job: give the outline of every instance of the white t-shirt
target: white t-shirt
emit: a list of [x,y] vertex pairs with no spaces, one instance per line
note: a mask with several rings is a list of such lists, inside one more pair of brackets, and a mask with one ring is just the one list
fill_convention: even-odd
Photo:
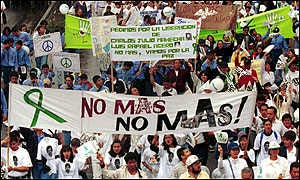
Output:
[[[268,135],[264,134],[264,131],[258,134],[257,135],[254,142],[254,146],[253,149],[255,150],[259,150],[260,148],[260,151],[257,158],[257,166],[260,166],[261,162],[268,157],[269,157],[268,150],[269,143],[272,141],[276,141],[279,145],[281,142],[281,137],[279,133],[277,132],[276,131],[277,137],[276,139],[274,132],[274,130],[271,135],[267,136]],[[263,132],[263,136],[261,141],[260,142],[261,135]]]
[[177,93],[177,92],[175,88],[165,89],[164,86],[158,85],[160,84],[155,83],[154,90],[154,92],[156,92],[158,96],[163,96],[161,95],[165,92],[169,92],[168,93],[173,96],[178,94]]
[[139,10],[137,6],[133,6],[132,8],[131,6],[130,12],[130,16],[127,21],[126,26],[138,26],[142,24],[141,18],[140,15],[140,8]]
[[[251,149],[247,151],[248,156],[250,160],[254,163],[255,161],[255,153],[253,149]],[[244,151],[242,151],[241,148],[238,156],[239,158],[240,156],[244,155]]]
[[67,160],[64,162],[59,158],[60,159],[56,159],[57,166],[58,172],[58,179],[78,179],[80,178],[79,173],[78,175],[80,169],[78,165],[81,164],[77,161],[79,160],[76,158],[73,159],[73,162],[71,162]]
[[[9,165],[13,167],[19,167],[23,166],[28,167],[32,167],[32,163],[28,152],[27,150],[21,147],[19,147],[19,149],[15,151],[11,151],[13,150],[9,149]],[[17,177],[25,176],[28,172],[10,171],[8,174],[8,176]]]
[[[244,167],[248,167],[247,163],[245,159],[241,158],[234,159],[230,157],[230,158],[225,160],[221,159],[218,159],[218,168],[222,174],[223,172],[225,177],[227,179],[241,179],[241,171]],[[231,162],[229,164],[229,160]],[[230,164],[231,163],[231,166],[230,168]],[[231,169],[232,166],[232,171]],[[234,177],[236,178],[233,178]]]
[[287,159],[289,164],[289,168],[291,163],[296,161],[297,159],[297,149],[294,145],[292,151],[288,152],[288,149],[287,152]]
[[57,171],[56,167],[55,156],[58,155],[59,155],[58,148],[58,140],[54,138],[48,137],[44,137],[40,142],[38,145],[37,155],[36,159],[38,160],[42,160],[42,155],[47,161],[46,160],[46,165],[50,167],[52,172],[56,172]]
[[177,155],[177,151],[180,147],[181,146],[177,146],[173,148],[169,148],[169,149],[171,153],[169,154],[166,149],[165,151],[163,146],[159,146],[160,164],[159,172],[158,174],[158,178],[170,178],[172,174],[173,168],[174,170],[175,165],[179,163],[179,160]]
[[120,157],[118,154],[116,157],[112,157],[109,153],[106,153],[104,158],[104,162],[105,164],[109,164],[108,169],[111,170],[115,170],[120,168],[121,166],[126,165],[126,163],[124,159],[124,156]]

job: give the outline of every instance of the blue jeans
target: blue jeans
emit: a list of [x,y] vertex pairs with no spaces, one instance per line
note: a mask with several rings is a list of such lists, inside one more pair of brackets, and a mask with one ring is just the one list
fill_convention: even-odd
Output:
[[64,141],[64,145],[70,145],[71,139],[71,132],[69,131],[62,131]]
[[32,171],[32,175],[33,179],[56,179],[58,178],[58,174],[56,173],[55,173],[50,176],[49,175],[47,171],[45,171],[43,167],[44,167],[42,162],[37,162],[33,167]]
[[274,83],[279,87],[280,87],[280,83],[281,84],[283,80],[282,75],[283,72],[282,71],[284,70],[280,69],[276,69],[275,72],[275,82]]

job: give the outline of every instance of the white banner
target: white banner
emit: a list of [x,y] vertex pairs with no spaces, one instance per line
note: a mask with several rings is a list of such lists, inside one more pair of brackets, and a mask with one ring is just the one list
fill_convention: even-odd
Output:
[[193,47],[196,41],[196,29],[197,27],[195,23],[190,24],[168,25],[144,26],[120,26],[111,28],[111,61],[138,61],[151,60],[178,59],[182,59],[195,58],[196,56],[195,52]]
[[55,89],[34,88],[26,86],[11,84],[9,115],[9,120],[11,125],[60,129],[88,132],[121,133],[128,134],[145,134],[164,133],[185,132],[189,131],[198,132],[214,131],[246,127],[250,127],[254,113],[256,96],[256,92],[245,91],[241,92],[210,94],[194,94],[165,97],[142,97],[129,95],[113,94],[100,94],[96,92],[82,91],[75,91]]
[[91,17],[91,28],[92,46],[93,56],[99,55],[105,53],[109,53],[110,49],[110,28],[114,26],[117,26],[117,20],[115,15],[111,16]]
[[50,129],[67,130],[71,130],[75,131],[80,132],[82,128],[81,129],[80,115],[81,101],[82,91],[71,91],[67,90],[63,91],[59,89],[37,88],[32,87],[23,85],[14,84],[10,84],[9,89],[10,87],[9,97],[11,98],[9,101],[9,124],[11,124],[22,127],[37,127]]
[[35,56],[36,57],[47,55],[54,52],[61,52],[62,50],[61,39],[60,32],[56,32],[54,33],[48,34],[41,36],[39,36],[33,39],[34,48]]
[[54,71],[65,71],[76,72],[80,72],[80,55],[76,53],[58,52],[51,54],[52,58],[53,67]]

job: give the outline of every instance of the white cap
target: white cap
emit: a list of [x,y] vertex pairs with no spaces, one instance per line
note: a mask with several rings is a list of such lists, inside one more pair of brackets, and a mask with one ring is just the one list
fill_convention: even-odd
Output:
[[187,159],[186,163],[187,167],[193,164],[198,161],[199,161],[199,160],[198,156],[194,155],[190,155]]
[[271,149],[279,149],[280,147],[280,145],[275,141],[271,141],[269,145],[269,149],[268,147],[269,151]]

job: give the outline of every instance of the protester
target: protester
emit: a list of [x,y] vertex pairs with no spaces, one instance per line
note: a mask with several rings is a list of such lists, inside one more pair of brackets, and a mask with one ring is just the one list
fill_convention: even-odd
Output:
[[[15,167],[10,164],[9,178],[27,173],[26,178],[84,178],[177,178],[181,177],[188,178],[235,178],[250,179],[255,177],[288,178],[299,179],[299,157],[298,153],[299,143],[299,119],[297,113],[299,109],[299,69],[297,33],[299,21],[296,17],[299,10],[299,2],[293,1],[289,2],[217,1],[213,2],[181,1],[147,1],[110,1],[100,2],[76,1],[70,9],[76,17],[89,18],[91,14],[100,16],[107,11],[106,15],[117,15],[117,24],[125,26],[141,26],[155,30],[157,24],[169,30],[168,35],[173,32],[175,18],[178,24],[176,9],[178,4],[188,4],[192,7],[198,4],[205,6],[221,3],[237,7],[237,18],[247,17],[251,15],[290,5],[292,24],[283,13],[273,22],[272,16],[266,15],[266,32],[261,32],[260,28],[245,19],[239,24],[242,28],[223,33],[218,29],[205,34],[202,25],[200,36],[195,37],[179,32],[177,37],[193,38],[194,58],[176,59],[172,65],[169,60],[157,62],[148,59],[149,54],[137,54],[135,61],[113,59],[113,73],[103,55],[96,55],[97,62],[101,61],[100,72],[91,72],[91,69],[81,67],[81,72],[67,72],[55,75],[59,78],[65,78],[67,84],[58,87],[61,94],[67,89],[76,90],[95,96],[85,99],[84,111],[101,123],[105,121],[100,113],[101,108],[121,116],[116,120],[125,128],[129,127],[128,134],[120,134],[117,129],[113,136],[110,132],[84,133],[76,132],[72,129],[72,147],[66,146],[70,143],[71,137],[63,139],[61,135],[70,135],[71,128],[52,133],[58,140],[51,144],[52,152],[45,143],[49,136],[46,130],[19,127],[15,127],[21,135],[17,137],[19,148],[27,149],[32,165],[26,160],[26,168]],[[25,112],[24,119],[37,120],[37,126],[44,125],[45,116],[54,124],[57,116],[65,116],[63,112],[55,112],[55,107],[49,105],[50,89],[41,89],[43,99],[38,102],[33,99],[33,105],[26,103],[19,112],[13,107],[5,107],[4,98],[7,105],[24,102],[15,98],[20,96],[9,96],[9,88],[17,84],[25,84],[31,86],[22,88],[54,88],[55,80],[52,71],[52,60],[34,56],[36,49],[33,49],[33,38],[44,35],[59,26],[59,20],[54,13],[39,23],[36,32],[31,33],[31,20],[19,23],[28,25],[11,27],[9,22],[1,34],[1,75],[6,83],[1,88],[1,99],[2,121],[7,120],[10,114],[20,113],[33,107],[33,112]],[[231,112],[244,112],[246,108],[231,108],[229,100],[223,100],[229,103],[215,109],[215,101],[204,105],[200,99],[196,114],[204,108],[205,115],[197,122],[204,129],[208,121],[207,132],[180,128],[186,132],[178,132],[173,135],[173,129],[179,127],[186,116],[190,119],[195,115],[193,111],[175,108],[171,110],[178,114],[174,117],[169,115],[169,109],[163,109],[169,102],[169,98],[175,100],[173,106],[194,106],[188,102],[177,102],[176,97],[194,93],[207,93],[207,98],[218,99],[219,92],[212,94],[211,83],[215,77],[220,77],[224,83],[223,94],[240,93],[245,90],[255,90],[257,99],[253,101],[254,118],[251,125],[223,131],[227,131],[240,138],[234,138],[230,133],[228,138],[229,146],[222,144],[222,154],[216,163],[211,157],[221,152],[213,152],[216,140],[212,128],[216,130],[222,126],[225,114],[231,114],[230,122],[232,123],[253,117],[238,117]],[[153,115],[157,116],[157,121],[163,124],[159,137],[143,132],[142,128],[153,123]],[[83,158],[80,146],[89,141],[96,142],[89,152],[93,151],[91,158]],[[108,94],[93,92],[122,93],[113,97],[112,101],[121,102],[114,108],[102,103]],[[171,42],[172,38],[164,38],[162,44],[169,44],[180,50],[184,42]],[[80,55],[81,66],[89,59],[85,51],[75,48]],[[117,140],[115,149],[124,150],[120,158],[110,156],[118,153],[109,148]],[[89,33],[81,34],[73,33],[74,40],[83,42]],[[118,169],[114,168],[114,158],[123,160]],[[68,117],[59,129],[70,127]],[[5,156],[1,158],[2,172],[6,169]],[[145,37],[141,40],[146,44],[154,38],[153,33],[151,38]],[[265,52],[270,44],[275,46],[270,53]],[[255,160],[260,171],[253,173],[251,166],[255,170]],[[30,78],[26,80],[27,74],[22,66],[27,66]],[[90,28],[83,24],[78,23],[81,29]],[[211,127],[213,118],[217,126]],[[13,124],[20,121],[10,118]],[[25,50],[27,45],[30,50],[29,55]],[[290,30],[291,37],[284,35]],[[102,38],[110,40],[105,33]],[[59,144],[65,145],[61,152]],[[89,82],[87,75],[92,78],[93,82]],[[281,145],[279,151],[277,145],[273,140]],[[263,63],[256,66],[258,59]],[[5,145],[9,138],[0,143]],[[33,59],[37,59],[37,63],[31,63]],[[230,155],[227,161],[227,148]],[[283,27],[282,22],[290,24]],[[38,94],[33,94],[29,96],[34,98]],[[11,150],[8,157],[13,158]],[[1,18],[3,13],[1,0]],[[245,105],[249,105],[249,96]],[[30,113],[35,117],[26,117]],[[48,115],[48,110],[55,115]],[[122,41],[126,36],[117,39]],[[252,153],[255,149],[257,157]],[[13,2],[8,8],[14,7]],[[209,7],[208,13],[213,12]],[[63,38],[69,34],[62,34]],[[149,53],[154,57],[156,53]],[[256,70],[260,78],[252,69]],[[24,152],[22,157],[28,156]],[[2,134],[7,131],[2,129]],[[166,128],[170,131],[166,134]],[[235,79],[240,83],[236,84]],[[67,98],[62,98],[62,102]],[[148,52],[152,51],[149,47]]]
[[196,155],[192,155],[187,158],[186,163],[188,169],[187,172],[186,172],[180,176],[180,179],[209,179],[209,175],[204,171],[201,170],[201,162],[197,156]]
[[262,161],[261,166],[262,168],[263,166],[263,170],[262,172],[263,178],[270,179],[268,178],[274,179],[278,179],[287,178],[289,174],[289,165],[287,159],[283,157],[279,156],[278,157],[280,146],[276,141],[271,141],[269,144],[268,149],[269,153],[269,157],[266,158]]
[[241,170],[246,167],[248,167],[246,160],[238,157],[239,151],[239,147],[237,143],[231,142],[228,144],[228,148],[230,156],[228,159],[224,160],[223,159],[223,149],[219,144],[218,149],[218,151],[220,154],[218,161],[218,168],[220,171],[220,172],[225,174],[225,178],[238,179],[242,178],[241,177]]

